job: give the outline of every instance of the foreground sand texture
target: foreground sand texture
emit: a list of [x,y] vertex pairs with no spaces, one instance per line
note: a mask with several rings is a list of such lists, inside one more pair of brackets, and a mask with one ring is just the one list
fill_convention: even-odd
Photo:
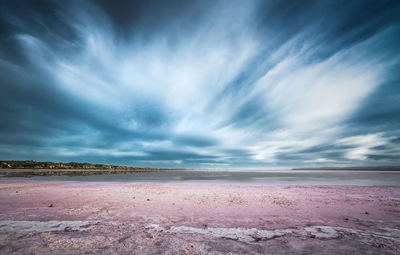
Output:
[[322,186],[257,186],[210,184],[137,184],[62,182],[55,183],[23,182],[0,182],[0,254],[397,254],[400,249],[400,187]]

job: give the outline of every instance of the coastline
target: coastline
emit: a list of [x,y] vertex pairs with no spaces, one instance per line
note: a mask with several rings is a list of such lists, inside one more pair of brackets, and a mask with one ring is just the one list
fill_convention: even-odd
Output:
[[[57,176],[80,176],[103,175],[129,174],[134,173],[166,172],[197,172],[220,173],[224,172],[231,173],[249,172],[258,173],[291,173],[295,174],[300,173],[391,173],[389,174],[400,173],[400,168],[383,168],[379,169],[371,168],[372,169],[364,168],[346,168],[306,169],[308,168],[300,169],[249,169],[245,170],[241,169],[186,169],[158,168],[138,167],[113,166],[108,166],[116,168],[76,168],[78,169],[70,168],[0,168],[0,178],[16,177],[29,178],[34,177]],[[117,168],[121,167],[121,169]]]
[[38,176],[79,176],[100,175],[123,174],[135,173],[140,172],[150,172],[165,171],[169,170],[150,168],[138,168],[136,169],[121,169],[123,170],[115,169],[110,170],[108,169],[0,169],[0,178],[5,177],[22,177],[26,178]]

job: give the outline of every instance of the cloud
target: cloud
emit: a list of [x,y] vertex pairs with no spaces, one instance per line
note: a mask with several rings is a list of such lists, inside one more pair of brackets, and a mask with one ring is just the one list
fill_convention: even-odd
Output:
[[[392,8],[376,4],[379,13],[360,14],[358,20],[351,19],[360,6],[370,8],[373,3],[356,2],[353,6],[322,3],[312,4],[300,1],[294,5],[254,1],[183,3],[170,2],[168,13],[161,3],[116,4],[111,8],[106,1],[93,2],[73,2],[68,7],[55,3],[26,5],[30,13],[22,13],[17,3],[4,5],[1,32],[8,38],[1,42],[0,70],[3,74],[0,87],[4,98],[0,104],[0,113],[4,123],[0,127],[0,156],[4,158],[86,161],[167,167],[214,167],[285,167],[311,165],[396,164],[395,156],[399,153],[398,145],[392,142],[399,134],[396,128],[400,121],[392,119],[398,111],[397,99],[400,92],[395,85],[400,78],[395,71],[399,64],[398,37],[399,27]],[[371,120],[383,119],[370,126]],[[393,106],[385,105],[387,101],[393,102]]]

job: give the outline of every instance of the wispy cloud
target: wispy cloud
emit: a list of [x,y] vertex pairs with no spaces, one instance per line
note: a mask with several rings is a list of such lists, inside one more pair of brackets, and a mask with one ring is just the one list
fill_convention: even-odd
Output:
[[[75,2],[69,6],[49,5],[49,10],[31,6],[31,15],[23,16],[12,6],[4,6],[3,11],[9,13],[3,21],[7,36],[2,49],[16,53],[12,55],[1,54],[0,68],[3,75],[1,89],[6,98],[0,103],[1,115],[7,124],[1,126],[0,155],[5,158],[30,158],[52,160],[80,160],[142,165],[193,167],[265,167],[315,165],[344,165],[399,164],[394,158],[399,152],[399,143],[394,142],[400,135],[395,127],[400,121],[384,120],[385,126],[374,130],[361,118],[370,105],[371,98],[393,89],[394,83],[400,79],[395,70],[399,65],[398,34],[400,26],[392,18],[391,8],[376,7],[383,13],[362,17],[362,24],[350,19],[355,12],[354,6],[345,6],[341,9],[323,4],[284,9],[276,14],[277,5],[257,1],[229,3],[223,1],[186,4],[184,12],[171,12],[171,16],[165,15],[156,7],[147,6],[135,15],[141,18],[128,24],[102,5],[88,2]],[[306,8],[316,10],[314,20],[320,23],[310,23]],[[385,111],[398,114],[399,109],[394,105]],[[392,95],[398,99],[400,91],[396,90]],[[148,16],[152,11],[161,17]],[[326,17],[336,18],[327,23]]]

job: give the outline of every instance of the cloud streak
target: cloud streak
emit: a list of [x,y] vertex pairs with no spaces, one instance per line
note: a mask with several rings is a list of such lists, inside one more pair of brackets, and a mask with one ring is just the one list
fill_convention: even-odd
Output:
[[[1,43],[0,68],[2,75],[0,88],[4,99],[0,103],[0,114],[3,121],[0,127],[0,156],[7,159],[69,160],[163,167],[276,167],[368,165],[399,164],[399,106],[398,71],[400,56],[398,50],[400,22],[395,16],[396,2],[387,1],[386,5],[363,1],[343,5],[302,2],[285,4],[260,1],[169,3],[167,13],[160,2],[129,4],[130,16],[119,2],[112,8],[104,1],[79,1],[67,6],[51,2],[27,5],[28,13],[23,13],[13,3],[2,6],[1,34],[5,35]],[[358,13],[359,8],[366,8],[366,12]]]

